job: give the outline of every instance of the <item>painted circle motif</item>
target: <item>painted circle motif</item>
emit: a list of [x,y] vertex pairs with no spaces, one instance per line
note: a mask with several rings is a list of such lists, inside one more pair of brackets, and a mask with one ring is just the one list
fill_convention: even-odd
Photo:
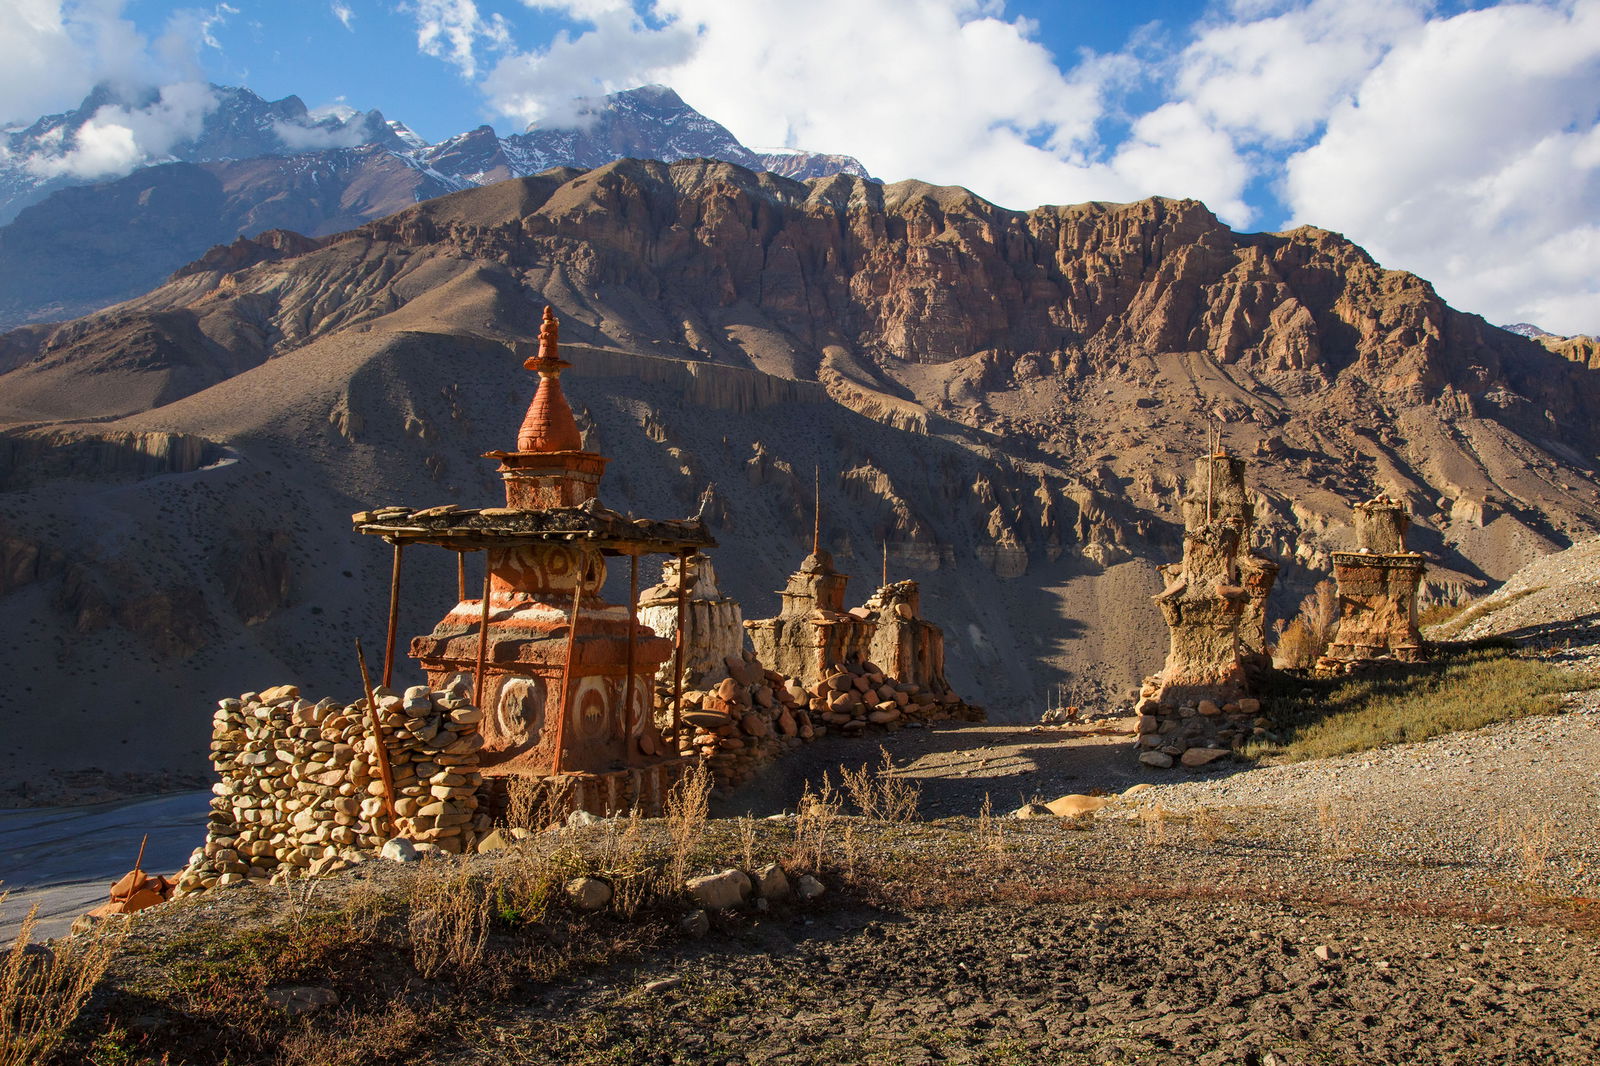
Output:
[[512,746],[521,747],[537,743],[543,728],[547,686],[541,678],[510,677],[503,680],[494,703],[494,721],[499,732]]
[[580,680],[573,702],[573,726],[579,738],[585,740],[599,740],[610,733],[611,708],[614,703],[607,679],[591,677]]

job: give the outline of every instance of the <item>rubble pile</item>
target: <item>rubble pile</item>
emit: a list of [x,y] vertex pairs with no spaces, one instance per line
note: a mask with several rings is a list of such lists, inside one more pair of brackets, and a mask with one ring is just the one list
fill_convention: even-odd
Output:
[[400,837],[450,853],[471,852],[478,835],[489,830],[488,815],[479,812],[480,710],[471,705],[465,685],[454,684],[436,692],[422,685],[406,689],[403,696],[381,687],[376,690],[382,737],[394,783],[394,824],[389,824],[384,801],[385,790],[365,699],[345,706],[329,698],[313,704],[289,684],[220,701],[213,723],[212,760],[221,779],[214,787],[206,844],[195,852],[177,884],[180,895],[254,878],[280,882],[295,876],[323,874],[362,854],[376,852],[391,838]]
[[[735,787],[750,779],[761,766],[792,747],[827,734],[831,727],[850,737],[871,728],[894,730],[910,724],[949,719],[983,721],[984,710],[966,704],[946,686],[928,687],[891,678],[872,662],[835,663],[830,672],[809,688],[763,665],[747,650],[742,657],[727,656],[724,661],[728,676],[710,689],[685,691],[680,716],[688,730],[681,750],[704,757],[719,786]],[[671,691],[662,690],[662,705],[670,707]]]
[[1261,705],[1257,699],[1243,697],[1221,704],[1207,698],[1175,707],[1149,698],[1139,700],[1136,724],[1140,764],[1163,769],[1178,765],[1193,768],[1205,766],[1226,756],[1252,739],[1266,736],[1272,725],[1271,719],[1261,716]]

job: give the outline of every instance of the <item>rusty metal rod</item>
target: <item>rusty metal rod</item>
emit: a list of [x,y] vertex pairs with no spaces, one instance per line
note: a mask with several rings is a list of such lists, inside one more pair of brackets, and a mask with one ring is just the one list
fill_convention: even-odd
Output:
[[552,761],[552,775],[562,774],[563,751],[567,723],[572,711],[571,687],[576,646],[577,625],[583,587],[587,570],[586,566],[578,571],[569,623],[563,668],[560,704],[560,716],[557,720]]
[[361,676],[366,696],[370,726],[372,734],[374,753],[383,787],[384,811],[388,818],[391,833],[398,831],[397,817],[395,807],[394,782],[376,703],[375,692],[371,682],[361,642],[358,637],[355,642]]
[[631,745],[635,726],[635,711],[634,707],[638,603],[638,554],[630,554],[630,581],[626,670],[624,685],[624,718],[626,743]]
[[677,599],[677,629],[674,656],[674,695],[672,717],[672,727],[673,743],[681,748],[681,705],[683,694],[687,615],[687,566],[690,553],[686,550],[681,550],[678,554],[679,565]]
[[391,684],[396,640],[403,552],[403,542],[395,541],[394,546],[383,674],[382,684],[387,687]]
[[482,593],[479,640],[478,644],[475,671],[474,706],[481,710],[483,706],[485,673],[488,639],[488,627],[490,607],[492,568],[489,564],[489,558],[487,553]]

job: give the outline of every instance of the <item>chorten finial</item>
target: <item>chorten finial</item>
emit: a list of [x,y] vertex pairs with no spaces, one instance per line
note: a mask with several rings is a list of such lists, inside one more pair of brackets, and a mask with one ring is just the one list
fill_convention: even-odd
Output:
[[544,309],[539,336],[539,355],[526,360],[523,366],[540,374],[540,384],[519,431],[517,445],[519,452],[581,451],[582,437],[570,408],[562,392],[559,379],[561,370],[571,365],[559,357],[559,327],[551,307],[547,305]]

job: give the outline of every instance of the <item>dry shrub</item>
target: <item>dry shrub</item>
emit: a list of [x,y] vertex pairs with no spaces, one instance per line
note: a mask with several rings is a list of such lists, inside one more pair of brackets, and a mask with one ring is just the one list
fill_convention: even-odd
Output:
[[813,792],[809,780],[804,786],[795,823],[795,851],[792,860],[803,869],[821,870],[827,857],[829,844],[842,819],[843,797],[834,787],[828,774],[824,773],[819,791]]
[[375,1011],[352,1011],[341,1014],[331,1025],[298,1030],[284,1037],[274,1066],[367,1066],[372,1063],[392,1060],[410,1050],[429,1029],[429,1019],[399,997]]
[[880,764],[875,768],[865,764],[856,772],[841,766],[840,772],[845,792],[864,817],[891,822],[909,822],[917,817],[921,796],[921,786],[896,773],[892,757],[886,748],[880,746]]
[[704,762],[698,762],[692,770],[681,776],[669,792],[664,813],[670,852],[668,879],[671,889],[675,891],[684,885],[691,855],[704,836],[709,809],[709,798],[712,786],[711,774]]
[[412,885],[409,926],[413,965],[420,975],[430,979],[447,973],[453,976],[472,974],[482,960],[489,927],[490,901],[486,885],[472,877],[469,862],[463,858],[431,859],[420,868]]
[[991,795],[985,793],[978,820],[976,835],[980,850],[981,861],[991,876],[997,876],[1008,871],[1010,867],[1009,846],[1005,836],[1004,819],[994,817]]
[[747,816],[741,816],[738,820],[739,843],[743,869],[753,871],[756,867],[755,855],[756,843],[756,823],[754,818]]
[[570,801],[571,784],[563,779],[553,789],[542,782],[514,776],[505,779],[506,807],[502,822],[507,828],[523,828],[535,833],[563,821]]
[[1311,594],[1303,599],[1297,616],[1279,633],[1274,652],[1274,662],[1282,668],[1309,669],[1323,655],[1336,632],[1340,614],[1339,598],[1336,584],[1330,579],[1318,583]]
[[1233,827],[1226,820],[1209,808],[1200,807],[1189,816],[1189,823],[1201,841],[1208,845],[1214,844],[1224,837]]
[[598,839],[589,846],[592,857],[590,865],[599,877],[607,881],[613,889],[612,909],[625,918],[631,918],[642,908],[649,894],[654,867],[650,859],[640,810],[635,806],[626,818],[618,817],[604,820]]
[[1514,866],[1519,881],[1530,891],[1543,891],[1550,876],[1550,860],[1554,851],[1557,834],[1555,824],[1549,816],[1528,815],[1513,823],[1503,813],[1496,822],[1497,850],[1506,855]]
[[1147,844],[1154,846],[1166,846],[1170,840],[1168,824],[1173,817],[1172,813],[1160,804],[1154,804],[1139,809],[1139,821],[1143,825]]
[[1359,853],[1368,835],[1368,824],[1365,810],[1358,806],[1348,806],[1337,797],[1325,794],[1318,798],[1317,805],[1320,847],[1322,852],[1329,857],[1338,860],[1350,859]]
[[122,942],[126,929],[61,940],[49,955],[29,951],[39,909],[36,904],[24,919],[13,944],[0,962],[0,1066],[30,1066],[45,1061],[61,1046],[66,1033]]

